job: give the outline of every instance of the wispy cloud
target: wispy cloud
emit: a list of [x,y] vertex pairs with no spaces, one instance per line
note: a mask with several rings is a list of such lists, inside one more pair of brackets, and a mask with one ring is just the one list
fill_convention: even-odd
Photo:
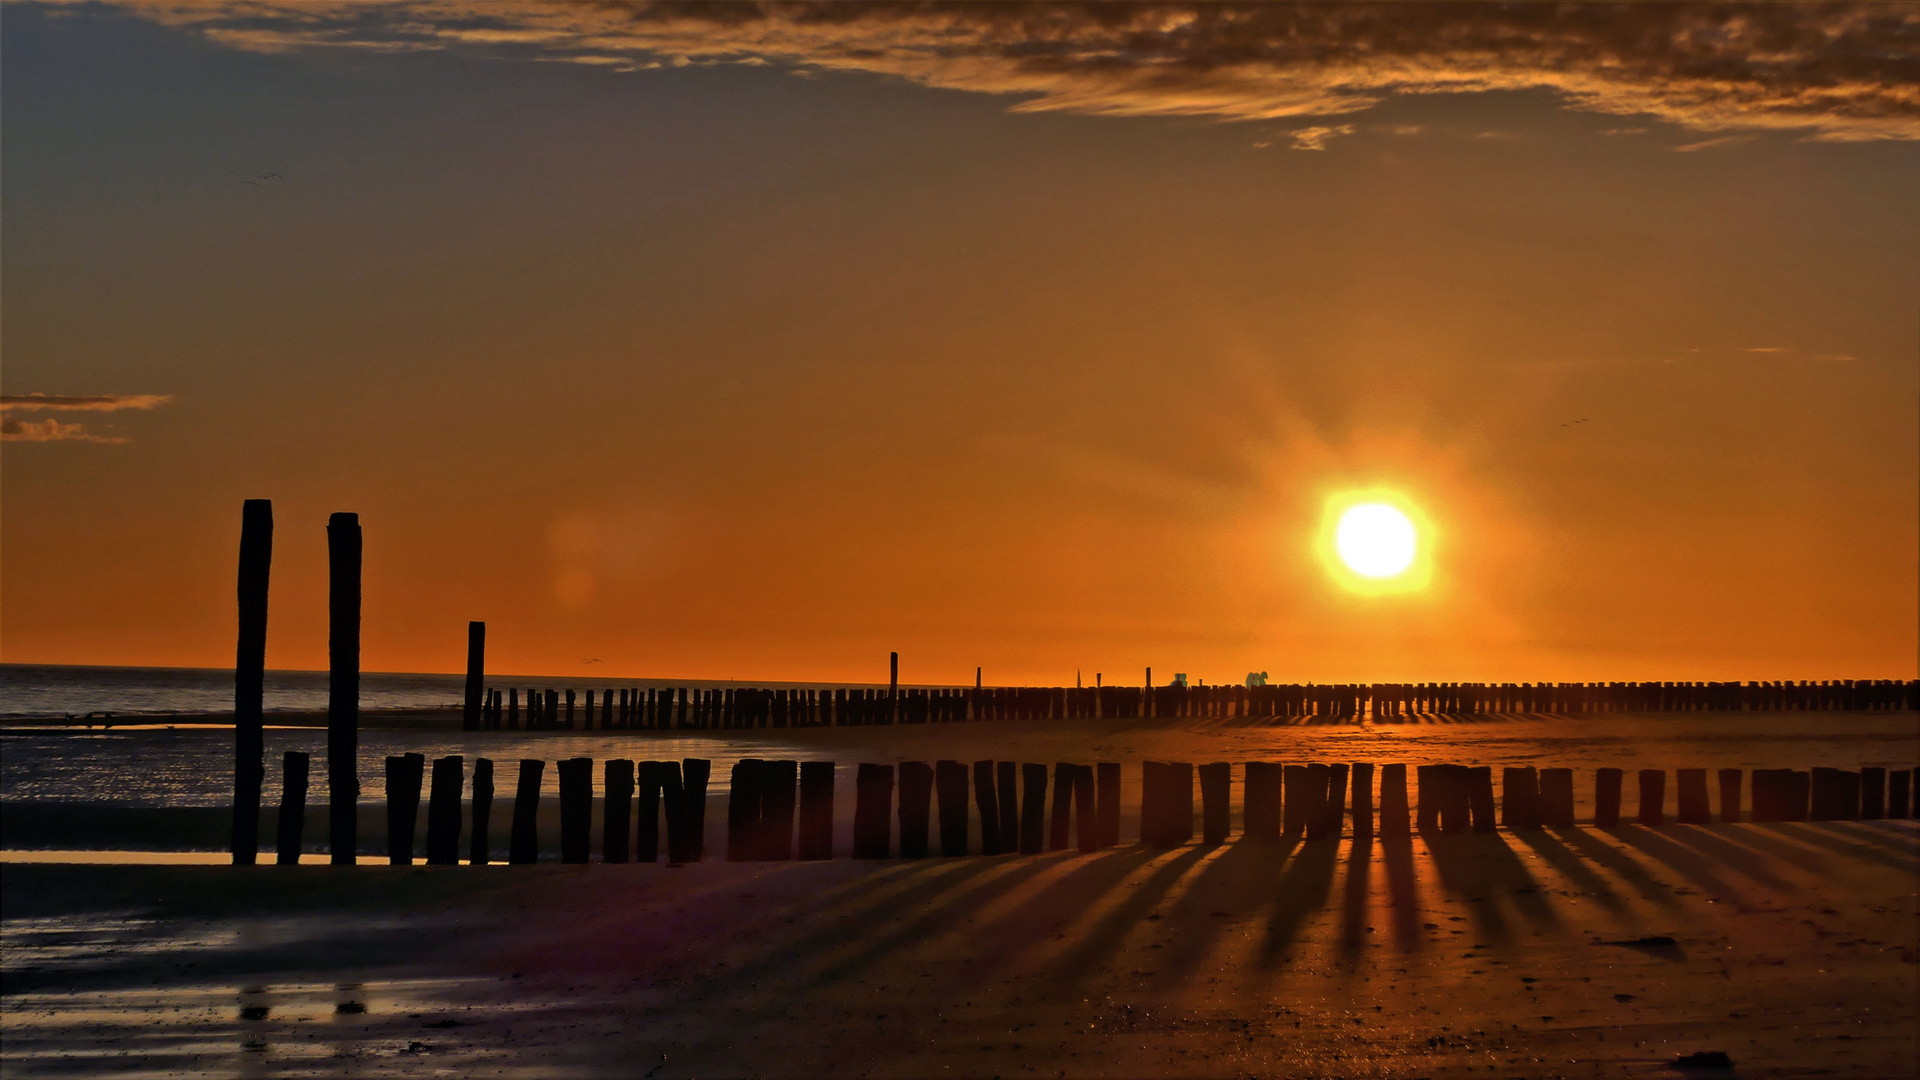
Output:
[[1293,149],[1321,151],[1325,149],[1328,141],[1335,137],[1352,134],[1355,129],[1350,123],[1330,126],[1312,126],[1290,132]]
[[119,444],[129,442],[126,437],[92,433],[83,422],[66,423],[51,417],[38,420],[19,419],[12,414],[23,412],[54,411],[81,412],[113,412],[125,410],[151,410],[173,400],[173,395],[142,394],[120,395],[54,395],[32,393],[21,395],[0,395],[0,441],[39,442],[65,441]]
[[1675,146],[1673,151],[1684,153],[1742,144],[1753,140],[1754,135],[1731,135],[1718,137],[1681,145]]
[[1786,352],[1788,350],[1783,347],[1748,347],[1741,350],[1745,352],[1765,354]]
[[1113,116],[1208,116],[1240,120],[1333,116],[1364,111],[1394,96],[1530,90],[1554,93],[1569,108],[1611,115],[1649,117],[1701,132],[1791,131],[1816,141],[1920,140],[1920,4],[1411,5],[1392,3],[1202,4],[535,3],[422,0],[389,4],[130,0],[129,11],[253,52],[345,48],[390,52],[456,50],[508,59],[559,60],[627,69],[752,62],[891,75],[925,86],[1016,96],[1015,111],[1064,111]]
[[129,409],[150,410],[173,400],[174,395],[143,394],[78,396],[31,393],[23,395],[0,395],[0,412],[56,410],[61,411],[86,411],[109,412]]

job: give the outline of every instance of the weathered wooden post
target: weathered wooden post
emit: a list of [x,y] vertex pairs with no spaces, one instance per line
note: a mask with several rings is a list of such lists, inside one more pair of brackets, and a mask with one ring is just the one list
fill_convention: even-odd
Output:
[[1473,833],[1491,833],[1496,831],[1497,824],[1490,766],[1478,766],[1466,769],[1465,781]]
[[1329,787],[1332,781],[1332,770],[1324,762],[1307,765],[1301,792],[1305,840],[1324,839],[1329,833],[1330,826],[1328,804],[1333,801]]
[[1557,829],[1567,829],[1575,827],[1574,782],[1573,771],[1569,768],[1546,768],[1539,771],[1538,778],[1540,793],[1540,815],[1543,825]]
[[707,791],[711,770],[710,759],[686,758],[681,761],[680,773],[684,858],[675,858],[677,862],[701,861],[704,857],[705,822],[707,805]]
[[894,766],[861,762],[856,771],[856,802],[854,824],[854,859],[886,859],[889,855],[894,779]]
[[1859,818],[1861,780],[1860,773],[1830,768],[1816,767],[1811,770],[1811,820],[1853,820]]
[[1230,816],[1231,762],[1213,762],[1200,765],[1198,771],[1202,800],[1202,842],[1212,847],[1225,843],[1230,833]]
[[1618,827],[1624,774],[1619,768],[1601,768],[1596,771],[1595,826],[1602,828],[1613,828]]
[[1351,809],[1354,835],[1357,840],[1371,839],[1374,834],[1373,783],[1373,765],[1369,763],[1352,763],[1351,768]]
[[793,857],[796,811],[796,792],[799,764],[796,760],[766,760],[761,766],[761,811],[758,832],[758,859],[774,861],[791,861]]
[[[898,653],[893,651],[890,655],[890,678],[887,708],[887,724],[896,724],[900,722],[898,702]],[[902,792],[905,793],[905,776],[903,772],[902,777]],[[904,851],[903,846],[903,857],[907,857]]]
[[[235,763],[231,842],[232,862],[238,865],[253,865],[258,861],[260,804],[264,779],[263,686],[273,524],[270,500],[252,499],[243,502],[237,585],[238,619],[235,678]],[[303,801],[306,782],[303,767],[300,788]]]
[[1171,846],[1183,845],[1193,840],[1194,790],[1195,771],[1192,763],[1182,762],[1171,762],[1167,766],[1168,800],[1167,835]]
[[286,751],[283,758],[283,789],[278,820],[276,854],[276,863],[280,865],[298,865],[302,844],[306,798],[309,781],[309,759],[307,753],[296,751]]
[[1864,820],[1878,820],[1886,817],[1886,770],[1882,767],[1863,767],[1859,771],[1861,793],[1859,817]]
[[899,827],[899,858],[921,858],[927,855],[929,847],[933,769],[924,762],[910,761],[898,765],[899,783],[898,823]]
[[1046,817],[1045,809],[1047,782],[1047,770],[1045,764],[1023,763],[1021,769],[1023,787],[1019,828],[1019,853],[1025,855],[1040,854],[1044,848]]
[[609,863],[624,863],[629,861],[631,846],[630,824],[633,815],[632,802],[634,787],[634,763],[629,759],[610,759],[604,764],[603,779],[603,861]]
[[511,823],[508,863],[517,865],[538,863],[537,815],[544,760],[521,759],[519,763],[519,770]]
[[1676,821],[1685,824],[1708,824],[1712,821],[1706,768],[1676,770],[1676,796],[1677,800]]
[[480,730],[481,697],[484,687],[484,665],[485,623],[481,621],[469,621],[468,633],[467,663],[463,719],[463,729],[470,731]]
[[356,513],[334,513],[329,520],[329,663],[328,754],[330,861],[336,865],[355,865],[357,849],[357,697],[359,674],[362,538]]
[[995,765],[997,794],[999,803],[998,848],[1000,854],[1014,854],[1020,851],[1019,770],[1018,763],[1009,761],[997,761]]
[[1095,766],[1096,793],[1097,845],[1102,848],[1115,846],[1119,843],[1122,770],[1119,762],[1098,762]]
[[1047,851],[1063,850],[1069,847],[1074,780],[1077,770],[1075,764],[1064,762],[1056,762],[1053,773],[1053,798],[1047,838]]
[[968,778],[966,765],[954,760],[939,760],[935,765],[941,853],[944,857],[965,856],[968,852]]
[[1381,783],[1379,817],[1379,832],[1382,837],[1393,838],[1402,838],[1410,835],[1409,819],[1410,811],[1407,787],[1407,772],[1405,764],[1388,764],[1381,767]]
[[800,860],[820,860],[832,858],[834,785],[835,767],[832,761],[805,761],[799,765],[799,823],[798,856]]
[[1903,819],[1909,817],[1911,810],[1911,788],[1913,772],[1907,769],[1895,769],[1889,776],[1889,794],[1887,812],[1888,818]]
[[1502,824],[1509,829],[1537,828],[1541,824],[1539,780],[1536,770],[1531,767],[1507,767],[1503,769],[1501,808]]
[[1141,773],[1142,798],[1140,824],[1140,839],[1142,843],[1155,846],[1167,846],[1163,841],[1166,830],[1167,764],[1156,761],[1142,762]]
[[1090,852],[1099,848],[1096,808],[1095,771],[1090,765],[1075,765],[1073,775],[1075,840],[1079,851]]
[[411,865],[414,833],[417,819],[421,785],[424,775],[424,756],[417,753],[398,755],[385,758],[386,802],[388,829],[388,850],[390,863],[394,865]]
[[459,860],[459,845],[464,778],[464,759],[460,756],[445,756],[434,760],[429,799],[427,825],[426,861],[428,865],[457,865]]
[[1345,834],[1345,803],[1348,792],[1349,768],[1346,763],[1334,763],[1328,766],[1328,794],[1322,805],[1322,813],[1324,817],[1324,835],[1337,839]]
[[665,780],[667,771],[678,772],[678,763],[644,759],[636,764],[637,794],[637,826],[635,834],[636,861],[647,863],[655,862],[659,855],[661,797],[666,793],[677,793],[679,786],[677,782],[670,785]]
[[1783,782],[1783,793],[1785,797],[1782,821],[1809,821],[1810,806],[1811,774],[1806,770],[1789,770],[1785,771]]
[[487,865],[490,861],[489,819],[494,792],[493,775],[493,761],[485,758],[476,758],[473,778],[471,815],[472,819],[469,865]]
[[592,793],[592,759],[583,757],[560,760],[557,765],[561,816],[561,861],[565,863],[587,863],[590,858],[591,807]]
[[1718,777],[1720,793],[1720,821],[1727,823],[1737,823],[1741,821],[1742,785],[1742,770],[1723,768],[1718,771]]
[[726,861],[744,861],[759,859],[759,833],[761,818],[761,759],[744,758],[735,762],[731,769],[727,824]]
[[999,801],[996,786],[996,767],[993,759],[973,762],[972,772],[975,802],[981,820],[982,856],[993,856],[1001,853],[999,826]]
[[1316,803],[1312,797],[1313,778],[1308,765],[1286,765],[1282,767],[1283,785],[1282,791],[1284,804],[1283,823],[1284,832],[1288,835],[1300,835],[1307,829]]

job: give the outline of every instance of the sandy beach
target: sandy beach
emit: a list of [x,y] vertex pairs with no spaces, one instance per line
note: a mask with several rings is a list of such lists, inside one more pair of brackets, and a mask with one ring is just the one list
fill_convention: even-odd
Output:
[[[1912,756],[1912,714],[1793,718],[1697,715],[1382,726],[981,725],[754,733],[805,757],[850,761],[979,757],[1128,762],[1122,847],[1090,854],[870,861],[848,860],[852,790],[843,774],[833,862],[724,863],[724,795],[710,801],[707,862],[672,869],[662,864],[467,868],[8,865],[5,890],[4,1053],[6,1075],[947,1076],[1669,1076],[1685,1054],[1726,1053],[1737,1076],[1912,1075],[1920,988],[1920,836],[1913,821],[1588,828],[1374,841],[1244,841],[1163,849],[1136,845],[1139,759],[1446,761],[1575,766],[1585,818],[1593,765],[1898,764]],[[550,759],[608,747],[645,757],[650,736],[542,736]]]

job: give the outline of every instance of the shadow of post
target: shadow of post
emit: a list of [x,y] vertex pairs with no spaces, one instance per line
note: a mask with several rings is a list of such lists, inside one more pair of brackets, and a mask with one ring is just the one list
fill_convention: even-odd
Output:
[[1380,842],[1388,887],[1390,916],[1396,946],[1403,952],[1413,952],[1421,947],[1418,891],[1414,868],[1411,837],[1382,838]]

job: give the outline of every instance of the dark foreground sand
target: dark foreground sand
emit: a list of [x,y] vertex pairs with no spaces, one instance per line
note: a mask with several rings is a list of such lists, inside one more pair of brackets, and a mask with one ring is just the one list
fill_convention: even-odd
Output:
[[1546,831],[1358,845],[1345,841],[919,861],[496,868],[6,866],[0,975],[0,1065],[7,1077],[100,1075],[375,1076],[1680,1076],[1668,1063],[1693,1051],[1724,1051],[1739,1076],[1901,1076],[1916,1072],[1920,841],[1913,821]]

